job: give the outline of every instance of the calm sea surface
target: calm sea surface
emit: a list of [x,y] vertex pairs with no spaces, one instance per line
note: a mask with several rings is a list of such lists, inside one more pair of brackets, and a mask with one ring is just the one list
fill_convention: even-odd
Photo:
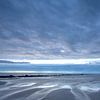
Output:
[[0,72],[25,72],[40,73],[100,73],[100,65],[39,65],[25,64],[0,64]]

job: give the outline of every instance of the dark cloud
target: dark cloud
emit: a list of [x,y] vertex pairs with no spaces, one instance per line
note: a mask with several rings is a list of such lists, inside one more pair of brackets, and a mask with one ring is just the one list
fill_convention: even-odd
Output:
[[29,64],[29,62],[17,62],[6,60],[0,60],[0,65],[1,63],[8,64]]
[[99,13],[100,7],[100,1],[98,0],[68,0],[17,0],[2,0],[4,1],[0,1],[0,58],[2,59],[6,58],[23,59],[45,59],[74,58],[80,58],[94,57],[98,58],[100,55],[100,46],[99,48],[100,40],[100,11]]

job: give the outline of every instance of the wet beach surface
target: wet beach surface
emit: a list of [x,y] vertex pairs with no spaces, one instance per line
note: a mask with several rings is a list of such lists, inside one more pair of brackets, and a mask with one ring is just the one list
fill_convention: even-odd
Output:
[[22,77],[4,78],[0,78],[0,100],[100,100],[100,75],[76,75],[72,74],[74,75],[60,75],[50,76],[50,75],[46,77],[45,76],[41,77]]

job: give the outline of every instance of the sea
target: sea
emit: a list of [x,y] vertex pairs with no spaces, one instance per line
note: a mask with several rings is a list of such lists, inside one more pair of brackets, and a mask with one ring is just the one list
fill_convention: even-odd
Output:
[[[100,100],[100,65],[87,64],[81,65],[42,65],[24,64],[0,64],[0,76],[1,74],[0,83],[0,100]],[[21,74],[24,73],[22,74],[28,75],[28,73],[32,73],[33,76],[31,77],[23,77],[25,76],[19,77],[21,72]],[[19,75],[16,77],[7,77],[5,78],[1,76],[3,75],[13,75],[12,73],[16,73],[14,75]],[[34,77],[35,74],[33,73],[46,73],[44,76],[40,76],[43,74],[37,75]],[[57,73],[50,76],[50,74],[48,75],[47,73]],[[64,75],[62,74],[57,74],[60,73],[64,73]]]
[[27,73],[58,73],[73,74],[89,74],[93,73],[96,74],[100,74],[100,65],[98,64],[82,64],[68,65],[51,65],[45,64],[47,65],[43,64],[42,65],[40,64],[35,64],[37,65],[31,64],[0,64],[0,73],[4,73],[3,72],[7,73],[12,72]]

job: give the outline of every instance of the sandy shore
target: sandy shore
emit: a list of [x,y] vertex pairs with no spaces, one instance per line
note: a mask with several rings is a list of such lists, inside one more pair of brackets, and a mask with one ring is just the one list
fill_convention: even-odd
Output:
[[65,76],[61,75],[63,76],[41,77],[29,77],[7,78],[1,78],[0,81],[0,100],[100,100],[100,75],[63,75]]

